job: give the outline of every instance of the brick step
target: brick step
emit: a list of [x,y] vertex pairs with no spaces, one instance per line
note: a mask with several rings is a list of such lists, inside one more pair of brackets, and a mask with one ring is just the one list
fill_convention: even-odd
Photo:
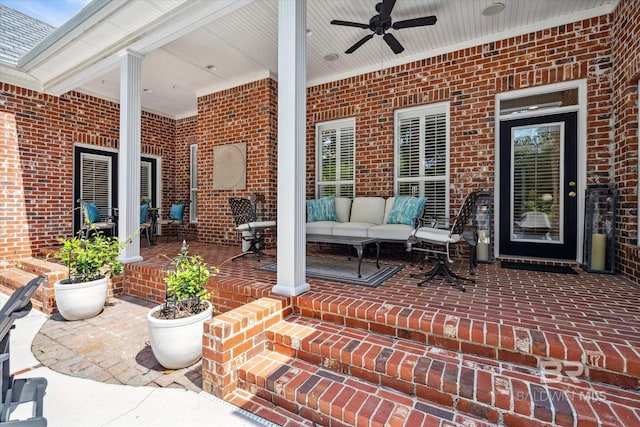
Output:
[[375,386],[361,380],[332,372],[301,360],[293,359],[276,352],[265,350],[250,359],[238,369],[238,386],[291,412],[312,421],[317,425],[329,426],[412,426],[416,425],[449,426],[453,423],[461,425],[487,426],[492,425],[477,418],[437,404],[393,390]]
[[286,427],[317,427],[311,420],[306,419],[299,415],[292,413],[281,407],[254,394],[252,394],[242,389],[235,389],[226,399],[226,401],[240,408],[258,416],[279,426]]
[[297,298],[296,304],[302,316],[320,319],[341,325],[383,334],[393,338],[405,339],[467,354],[472,354],[490,359],[538,368],[552,361],[563,363],[567,361],[581,366],[581,377],[594,381],[640,391],[640,343],[604,337],[600,340],[580,337],[580,334],[563,333],[561,328],[557,328],[558,332],[538,329],[536,325],[515,326],[507,324],[442,313],[437,310],[416,309],[385,303],[366,302],[348,297],[338,299],[331,297],[319,302],[316,296],[303,294]]
[[46,274],[51,282],[52,283],[58,280],[65,279],[68,275],[68,269],[63,265],[45,260],[36,258],[27,258],[19,261],[18,264],[19,268],[23,270],[37,275]]
[[[392,388],[408,395],[415,396],[482,418],[489,422],[500,422],[506,425],[519,425],[523,423],[567,425],[598,423],[609,425],[640,425],[640,393],[588,381],[534,368],[458,352],[321,321],[297,316],[291,316],[267,329],[268,347],[287,357],[296,358],[332,371],[361,379],[374,385]],[[566,371],[574,372],[578,365],[573,364]]]
[[20,287],[25,285],[31,280],[41,274],[47,275],[47,280],[37,289],[31,300],[34,307],[45,313],[50,314],[55,311],[55,302],[53,284],[58,280],[67,277],[67,269],[62,265],[35,258],[26,258],[19,260],[15,263],[16,267],[0,270],[0,290],[6,294],[9,295]]

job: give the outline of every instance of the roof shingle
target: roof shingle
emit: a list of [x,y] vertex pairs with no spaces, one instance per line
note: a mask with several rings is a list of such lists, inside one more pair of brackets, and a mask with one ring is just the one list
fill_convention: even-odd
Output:
[[0,4],[0,62],[16,65],[19,59],[55,30],[55,27],[26,15],[7,6]]

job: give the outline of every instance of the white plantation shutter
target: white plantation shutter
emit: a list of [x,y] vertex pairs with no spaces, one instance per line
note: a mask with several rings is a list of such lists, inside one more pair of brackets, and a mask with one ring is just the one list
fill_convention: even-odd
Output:
[[434,106],[415,108],[396,112],[395,122],[396,128],[395,144],[396,148],[395,161],[395,186],[397,195],[420,196],[427,197],[426,212],[440,220],[448,220],[448,108],[447,104],[439,104]]
[[151,202],[153,207],[155,203],[152,196],[152,166],[151,162],[141,160],[140,167],[140,195],[141,201]]
[[190,222],[194,223],[197,222],[197,199],[198,193],[197,166],[197,156],[198,152],[197,148],[197,144],[192,144],[190,147],[190,203],[189,210]]
[[330,195],[349,197],[354,197],[355,170],[355,125],[352,119],[317,124],[316,131],[317,159],[316,163],[317,177],[317,187],[316,194],[318,198]]
[[80,197],[84,202],[96,204],[102,220],[111,215],[111,200],[112,182],[111,184],[112,168],[111,157],[85,153],[81,153],[81,168]]

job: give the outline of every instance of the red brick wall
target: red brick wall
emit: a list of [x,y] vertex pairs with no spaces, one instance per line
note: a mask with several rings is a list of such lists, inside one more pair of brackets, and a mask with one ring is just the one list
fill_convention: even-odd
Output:
[[614,63],[613,72],[613,95],[614,103],[613,114],[615,125],[613,135],[613,146],[614,158],[612,176],[619,193],[617,232],[618,266],[622,273],[640,282],[640,251],[637,244],[638,232],[638,111],[637,105],[638,99],[637,87],[640,74],[640,2],[633,0],[622,0],[613,15],[613,31],[612,42]]
[[608,182],[611,158],[609,150],[611,76],[610,37],[610,16],[603,16],[442,55],[383,70],[382,75],[375,72],[317,86],[308,89],[307,142],[307,191],[309,198],[314,196],[315,174],[315,125],[319,122],[349,117],[356,118],[356,196],[378,195],[387,197],[393,194],[394,149],[393,140],[393,116],[396,109],[449,101],[451,116],[450,143],[451,210],[454,214],[470,189],[493,187],[494,177],[495,124],[494,117],[496,94],[518,89],[578,79],[587,79],[589,108],[588,119],[589,163],[587,167],[590,184],[599,181]]
[[[119,138],[119,104],[72,91],[58,98],[0,82],[0,94],[4,102],[0,107],[0,153],[2,157],[0,164],[0,236],[0,268],[8,266],[16,259],[33,254],[38,256],[46,247],[57,243],[58,237],[72,235],[73,181],[73,143],[89,144],[98,147],[117,149]],[[142,119],[142,152],[163,157],[172,152],[175,138],[175,120],[143,112]],[[12,162],[4,162],[5,154]]]
[[[255,192],[262,193],[266,196],[266,207],[268,215],[275,215],[277,200],[276,138],[277,86],[273,80],[266,79],[198,98],[198,127],[197,138],[199,149],[199,174],[198,236],[200,241],[240,245],[228,202],[228,197],[252,197]],[[216,146],[247,142],[247,181],[245,190],[213,190],[213,148]]]

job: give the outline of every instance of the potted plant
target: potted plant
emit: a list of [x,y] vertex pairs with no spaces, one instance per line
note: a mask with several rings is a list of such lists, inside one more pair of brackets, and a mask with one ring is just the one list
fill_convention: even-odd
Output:
[[102,232],[96,229],[91,229],[92,238],[83,238],[81,231],[75,237],[58,239],[62,247],[52,255],[69,269],[69,277],[54,282],[54,292],[58,311],[67,320],[78,320],[90,318],[100,313],[104,306],[108,292],[108,285],[109,277],[123,273],[123,266],[119,260],[121,250],[130,242],[122,241],[117,237],[108,237]]
[[202,348],[203,322],[212,317],[214,308],[209,300],[211,295],[204,286],[209,278],[217,275],[218,269],[214,267],[209,267],[201,257],[188,255],[186,242],[183,242],[181,253],[178,257],[171,259],[168,266],[165,278],[166,291],[165,302],[149,311],[147,318],[151,348],[156,359],[162,366],[168,369],[180,369],[194,364],[201,358]]

